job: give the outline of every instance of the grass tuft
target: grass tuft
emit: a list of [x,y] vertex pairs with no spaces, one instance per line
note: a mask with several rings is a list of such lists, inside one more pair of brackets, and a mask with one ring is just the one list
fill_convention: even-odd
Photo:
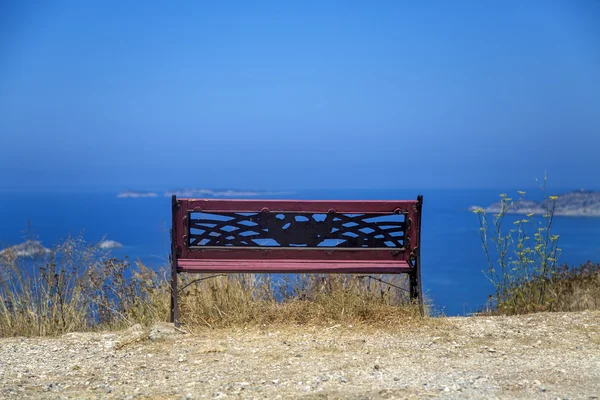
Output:
[[[560,235],[555,234],[553,225],[556,206],[557,196],[547,196],[546,191],[547,176],[539,185],[544,197],[544,211],[539,217],[532,213],[518,218],[507,227],[505,220],[516,203],[504,193],[500,195],[500,210],[490,217],[484,209],[479,208],[473,211],[478,217],[480,227],[479,232],[489,269],[484,272],[495,288],[495,295],[490,297],[490,303],[485,313],[518,314],[545,311],[579,311],[600,308],[600,264],[586,263],[577,268],[565,265],[560,266],[558,262],[561,252],[559,245]],[[524,198],[526,192],[518,191],[519,201]]]

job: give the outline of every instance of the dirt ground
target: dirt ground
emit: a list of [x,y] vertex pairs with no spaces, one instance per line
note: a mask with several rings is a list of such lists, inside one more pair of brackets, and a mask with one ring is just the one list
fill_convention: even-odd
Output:
[[129,398],[150,399],[247,398],[366,399],[436,398],[509,399],[594,399],[600,397],[600,312],[580,312],[501,317],[441,318],[393,328],[375,328],[340,325],[325,327],[298,327],[282,326],[242,329],[205,330],[193,335],[180,333],[165,323],[150,330],[137,326],[118,333],[72,333],[56,338],[0,338],[0,398],[65,398]]

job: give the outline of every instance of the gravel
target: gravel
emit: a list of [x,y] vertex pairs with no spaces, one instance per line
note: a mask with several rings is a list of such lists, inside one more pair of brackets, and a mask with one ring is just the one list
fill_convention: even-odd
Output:
[[40,399],[75,398],[103,399],[107,398],[172,399],[226,398],[389,399],[403,398],[536,399],[597,399],[600,395],[600,312],[581,312],[502,317],[441,318],[390,328],[356,327],[344,325],[321,327],[268,326],[263,328],[205,330],[193,335],[183,333],[164,323],[147,329],[138,325],[118,333],[70,333],[57,338],[0,338],[0,398],[36,398]]

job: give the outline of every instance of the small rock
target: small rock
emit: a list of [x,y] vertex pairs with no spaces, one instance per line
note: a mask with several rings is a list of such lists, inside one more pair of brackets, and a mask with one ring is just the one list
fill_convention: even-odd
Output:
[[348,382],[347,378],[346,378],[342,376],[342,377],[339,378],[339,381],[342,383],[346,383]]
[[170,323],[162,322],[158,322],[151,326],[148,338],[153,341],[162,340],[171,340],[176,338],[183,333],[175,329],[174,324]]
[[117,347],[118,342],[115,340],[108,340],[104,342],[104,348],[109,349],[113,349],[116,347]]
[[144,327],[140,324],[134,324],[134,325],[122,332],[121,335],[124,337],[129,336],[137,338],[141,338],[143,336],[144,332]]

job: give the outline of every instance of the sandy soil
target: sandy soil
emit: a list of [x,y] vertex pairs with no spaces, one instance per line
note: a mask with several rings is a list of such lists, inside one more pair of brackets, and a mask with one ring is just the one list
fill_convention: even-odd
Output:
[[375,328],[340,325],[328,327],[270,327],[243,329],[206,330],[197,334],[181,334],[165,323],[149,331],[138,326],[120,333],[71,333],[58,338],[0,338],[0,398],[155,398],[191,399],[202,398],[296,398],[319,399],[468,398],[594,399],[600,397],[600,312],[533,314],[514,317],[478,317],[434,319],[423,323],[391,328]]

